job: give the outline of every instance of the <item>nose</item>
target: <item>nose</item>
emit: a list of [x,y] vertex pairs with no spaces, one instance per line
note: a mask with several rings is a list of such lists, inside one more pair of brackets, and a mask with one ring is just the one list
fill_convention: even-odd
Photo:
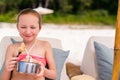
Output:
[[32,33],[31,32],[31,31],[28,27],[26,30],[26,34]]

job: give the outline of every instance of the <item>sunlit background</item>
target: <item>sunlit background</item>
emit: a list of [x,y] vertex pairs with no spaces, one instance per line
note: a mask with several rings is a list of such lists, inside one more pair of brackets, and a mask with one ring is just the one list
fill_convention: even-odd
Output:
[[[42,19],[43,27],[41,31],[38,36],[43,37],[50,37],[60,39],[62,43],[63,49],[64,50],[70,50],[70,52],[69,59],[75,63],[81,63],[82,58],[84,53],[84,50],[88,40],[91,36],[113,36],[115,35],[116,19],[117,15],[118,1],[116,0],[0,0],[0,40],[5,36],[19,36],[19,33],[17,32],[16,25],[16,17],[20,10],[27,8],[37,9],[39,8],[52,10],[53,12],[47,14],[42,14]],[[44,9],[40,12],[43,13]]]
[[118,1],[116,0],[0,0],[0,22],[7,22],[14,23],[16,20],[16,16],[20,10],[21,10],[25,8],[33,8],[31,9],[37,8],[41,6],[41,7],[50,9],[54,10],[54,12],[53,14],[45,15],[43,18],[43,22],[46,23],[63,24],[84,24],[101,25],[111,25],[115,26],[117,10]]

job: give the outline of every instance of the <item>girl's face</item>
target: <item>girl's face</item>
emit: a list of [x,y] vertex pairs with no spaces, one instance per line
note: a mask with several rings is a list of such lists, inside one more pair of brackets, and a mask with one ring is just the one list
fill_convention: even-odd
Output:
[[23,40],[27,42],[34,41],[36,38],[40,30],[39,25],[39,20],[35,15],[29,14],[24,14],[19,17],[19,21],[17,27],[18,30],[20,35],[23,39]]

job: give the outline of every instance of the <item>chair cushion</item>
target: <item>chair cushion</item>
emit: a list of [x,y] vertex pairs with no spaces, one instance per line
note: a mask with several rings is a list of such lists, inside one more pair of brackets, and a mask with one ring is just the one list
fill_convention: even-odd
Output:
[[65,51],[60,49],[54,48],[53,47],[53,52],[55,60],[57,70],[58,78],[57,76],[56,80],[60,80],[61,72],[63,68],[64,63],[69,54],[70,51]]
[[97,66],[98,71],[98,75],[100,76],[98,76],[99,80],[111,80],[112,76],[112,67],[113,63],[114,51],[112,48],[109,48],[102,44],[95,41],[94,44],[96,56],[96,61],[98,68]]

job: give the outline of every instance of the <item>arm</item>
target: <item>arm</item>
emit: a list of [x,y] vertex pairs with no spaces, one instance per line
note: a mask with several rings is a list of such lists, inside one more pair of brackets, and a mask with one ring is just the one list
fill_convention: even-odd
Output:
[[46,55],[45,53],[46,57],[46,58],[49,69],[45,68],[44,72],[44,76],[51,79],[55,79],[57,77],[57,73],[56,66],[53,54],[51,45],[48,43],[46,45]]
[[10,74],[12,70],[13,70],[16,63],[17,58],[15,57],[13,57],[14,50],[14,46],[13,45],[9,45],[6,52],[5,60],[5,64],[3,69],[2,76],[1,75],[2,80],[10,80]]

